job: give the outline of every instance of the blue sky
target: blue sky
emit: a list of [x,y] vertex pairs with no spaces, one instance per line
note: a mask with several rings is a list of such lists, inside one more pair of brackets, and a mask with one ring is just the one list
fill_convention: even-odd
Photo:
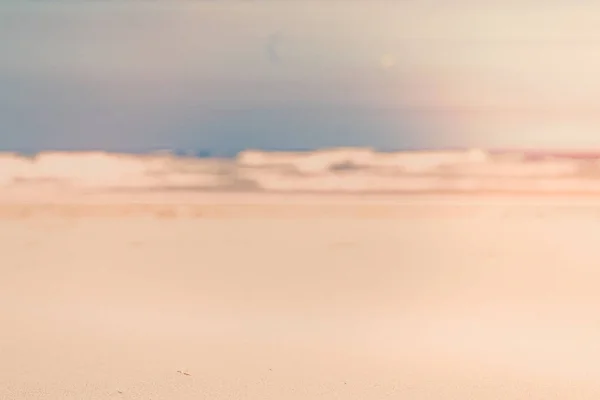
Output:
[[[583,110],[600,98],[600,79],[596,78],[600,60],[600,28],[592,6],[570,6],[567,2],[543,6],[537,2],[440,2],[293,0],[279,2],[263,0],[179,1],[100,0],[96,1],[44,1],[2,2],[0,15],[0,150],[78,149],[141,150],[156,148],[184,148],[207,149],[219,154],[230,154],[243,148],[288,149],[340,146],[371,146],[384,149],[437,147],[504,146],[584,146],[600,143],[595,134],[598,123],[589,115],[550,120],[543,115],[556,109]],[[528,118],[514,117],[528,112]]]

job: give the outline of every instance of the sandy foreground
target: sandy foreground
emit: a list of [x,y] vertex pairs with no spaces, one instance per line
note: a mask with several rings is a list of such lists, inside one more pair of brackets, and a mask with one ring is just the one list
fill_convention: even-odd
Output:
[[261,399],[600,399],[600,199],[464,197],[388,197],[180,194],[133,194],[55,198],[0,196],[0,400],[41,399]]

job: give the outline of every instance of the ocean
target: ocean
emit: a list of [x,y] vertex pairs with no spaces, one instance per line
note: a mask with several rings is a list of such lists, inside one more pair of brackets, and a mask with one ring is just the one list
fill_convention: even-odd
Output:
[[0,187],[4,190],[41,187],[58,189],[63,191],[172,190],[240,192],[373,193],[383,194],[422,193],[473,193],[600,194],[600,153],[557,153],[537,151],[491,151],[480,149],[382,152],[369,148],[329,148],[303,151],[277,151],[245,150],[232,157],[211,157],[209,153],[193,151],[160,151],[141,153],[47,151],[31,154],[0,152]]

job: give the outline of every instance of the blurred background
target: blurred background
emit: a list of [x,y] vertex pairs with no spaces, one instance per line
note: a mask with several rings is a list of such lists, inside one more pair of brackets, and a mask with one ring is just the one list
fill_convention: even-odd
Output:
[[325,147],[368,146],[381,150],[468,148],[517,148],[588,149],[600,144],[598,103],[600,98],[600,4],[559,1],[389,1],[172,1],[116,1],[4,2],[0,8],[0,150],[31,152],[42,150],[97,150],[140,152],[166,148],[229,156],[249,147],[265,150],[306,150]]

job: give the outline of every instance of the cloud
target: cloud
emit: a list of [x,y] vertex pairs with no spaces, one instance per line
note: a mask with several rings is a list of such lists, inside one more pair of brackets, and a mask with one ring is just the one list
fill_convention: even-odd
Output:
[[282,35],[280,31],[278,31],[273,33],[268,36],[266,45],[265,49],[267,57],[270,63],[275,65],[281,63],[281,58],[278,50],[280,43],[282,39]]

